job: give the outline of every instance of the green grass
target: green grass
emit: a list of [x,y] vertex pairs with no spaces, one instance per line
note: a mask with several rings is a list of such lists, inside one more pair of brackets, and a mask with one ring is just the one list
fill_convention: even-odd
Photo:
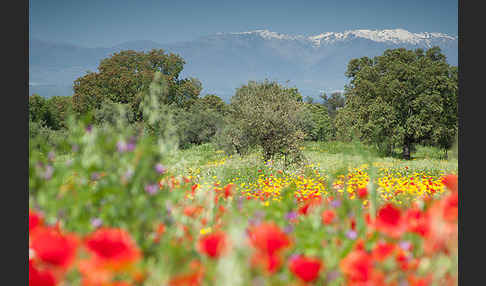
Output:
[[[306,142],[303,151],[307,161],[307,166],[312,166],[323,172],[335,175],[344,173],[350,168],[372,163],[380,163],[391,169],[404,170],[408,167],[409,172],[425,172],[431,174],[438,174],[446,172],[457,172],[458,164],[457,159],[442,160],[442,151],[436,148],[430,147],[417,146],[416,152],[412,154],[412,160],[404,160],[393,157],[381,157],[374,148],[360,143],[348,143],[332,141],[333,142]],[[218,150],[211,144],[204,144],[184,150],[180,150],[172,154],[166,163],[172,168],[174,174],[194,175],[197,169],[200,177],[208,179],[216,177],[223,183],[227,183],[236,178],[244,181],[252,179],[258,175],[257,171],[266,167],[262,159],[261,152],[257,149],[245,156],[234,155],[228,156]],[[284,169],[283,160],[274,160],[273,169]],[[303,169],[297,166],[292,166],[285,171],[297,172]],[[215,161],[222,164],[214,165]]]

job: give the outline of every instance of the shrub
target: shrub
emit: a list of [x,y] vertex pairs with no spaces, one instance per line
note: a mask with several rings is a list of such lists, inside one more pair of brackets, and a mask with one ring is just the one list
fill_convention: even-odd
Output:
[[263,148],[264,161],[276,155],[283,155],[291,161],[298,161],[303,158],[299,149],[305,136],[303,128],[304,124],[304,119],[303,115],[305,111],[302,101],[302,97],[295,88],[286,88],[275,82],[270,82],[266,80],[263,82],[257,82],[251,81],[247,84],[237,89],[236,93],[231,100],[231,116],[234,122],[233,126],[237,132],[229,132],[236,136],[234,142],[247,142],[251,145],[257,144]]
[[212,138],[223,125],[223,116],[218,112],[200,103],[196,103],[187,111],[180,109],[177,110],[174,118],[176,123],[177,132],[179,140],[179,146],[182,148],[188,147],[192,144],[200,144],[210,142]]

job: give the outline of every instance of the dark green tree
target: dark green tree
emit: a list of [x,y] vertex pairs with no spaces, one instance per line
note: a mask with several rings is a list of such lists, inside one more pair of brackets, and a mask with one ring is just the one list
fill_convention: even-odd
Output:
[[323,104],[327,109],[330,117],[333,119],[335,118],[337,111],[345,105],[345,98],[341,92],[335,92],[328,96],[324,93],[320,95],[321,99],[323,100]]
[[[389,153],[396,147],[401,147],[403,159],[410,159],[410,151],[415,144],[430,140],[443,147],[447,147],[452,143],[457,130],[457,68],[449,65],[439,47],[434,47],[425,52],[421,49],[413,50],[400,49],[386,50],[383,55],[372,58],[365,57],[351,60],[348,65],[346,76],[351,79],[350,83],[346,88],[346,105],[340,112],[336,121],[338,130],[345,128],[349,136],[358,136],[361,140],[378,145],[380,149]],[[339,131],[341,136],[344,131]]]
[[222,115],[226,115],[229,111],[228,106],[221,98],[216,95],[212,94],[208,94],[200,99],[199,102],[204,106],[205,110],[206,108],[215,110],[217,112]]
[[180,79],[179,76],[185,63],[183,59],[179,56],[174,54],[165,54],[163,50],[154,50],[147,52],[138,52],[131,50],[114,53],[112,56],[101,61],[98,67],[98,72],[90,72],[74,81],[73,90],[74,88],[73,104],[74,110],[81,114],[91,110],[101,108],[101,105],[108,100],[114,103],[128,104],[132,106],[132,111],[137,113],[136,116],[140,117],[138,105],[142,102],[142,98],[147,92],[156,72],[160,72],[167,81],[169,91],[167,95],[164,99],[164,103],[169,104],[174,103],[181,107],[188,107],[192,102],[198,98],[201,90],[201,83],[196,79],[191,78],[185,79]]

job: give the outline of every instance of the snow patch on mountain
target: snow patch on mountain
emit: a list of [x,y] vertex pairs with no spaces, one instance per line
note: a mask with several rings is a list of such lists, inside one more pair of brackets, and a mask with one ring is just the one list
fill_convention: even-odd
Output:
[[273,32],[265,29],[266,30],[258,30],[243,32],[234,32],[228,34],[237,35],[243,35],[248,34],[257,35],[265,39],[284,40],[303,40],[311,42],[316,48],[324,44],[331,44],[338,41],[344,41],[353,38],[362,38],[377,42],[399,44],[414,44],[412,45],[422,44],[428,47],[432,46],[434,40],[455,40],[458,38],[446,34],[433,32],[433,33],[426,32],[418,33],[413,33],[403,29],[368,30],[370,29],[349,30],[342,32],[328,32],[306,37],[301,35],[290,35]]

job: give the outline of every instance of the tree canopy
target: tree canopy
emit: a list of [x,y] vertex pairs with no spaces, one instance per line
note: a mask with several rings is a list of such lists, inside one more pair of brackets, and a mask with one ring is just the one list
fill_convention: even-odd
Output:
[[338,133],[356,134],[361,140],[376,144],[383,150],[390,152],[395,147],[401,147],[403,151],[402,155],[406,159],[410,159],[410,150],[415,143],[431,142],[445,148],[450,147],[457,132],[457,94],[458,90],[457,75],[457,67],[449,65],[439,47],[433,47],[425,52],[421,49],[409,50],[403,48],[387,50],[382,55],[372,58],[364,57],[350,61],[345,75],[350,78],[350,83],[346,88],[346,104],[344,108],[338,111],[338,117],[336,121]]
[[138,106],[147,92],[156,72],[160,72],[165,79],[167,79],[169,91],[164,100],[167,104],[174,103],[181,107],[188,107],[194,100],[198,98],[202,88],[201,84],[198,80],[193,78],[181,79],[179,77],[185,63],[181,57],[175,54],[165,54],[163,50],[158,50],[154,49],[147,53],[130,50],[115,53],[110,57],[102,60],[98,67],[98,72],[90,72],[83,76],[75,80],[73,87],[74,91],[73,100],[74,110],[79,113],[83,113],[98,108],[106,101],[115,103],[128,104],[132,106],[134,112],[138,112]]

